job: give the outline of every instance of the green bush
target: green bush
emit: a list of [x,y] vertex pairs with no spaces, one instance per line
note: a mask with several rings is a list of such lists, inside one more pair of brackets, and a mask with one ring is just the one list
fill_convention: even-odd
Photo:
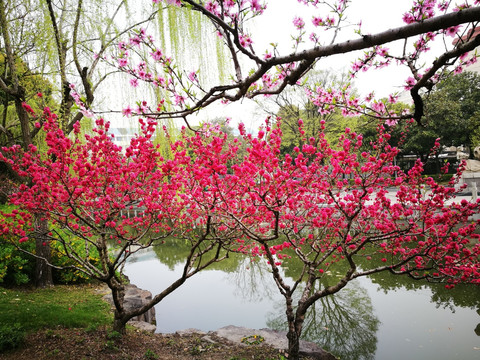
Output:
[[[0,244],[0,283],[8,286],[26,284],[32,279],[35,264],[35,260],[30,256],[19,250],[12,244],[6,241],[2,241]],[[24,243],[20,246],[25,250],[32,251],[34,246],[30,243]]]
[[[36,260],[34,257],[19,250],[11,243],[5,240],[0,242],[0,284],[7,286],[26,284],[33,280]],[[72,267],[76,263],[66,255],[61,244],[54,241],[51,244],[51,261],[53,265],[67,268],[62,270],[53,269],[54,282],[63,284],[84,283],[90,281],[90,278],[84,273]],[[85,254],[84,242],[78,239],[75,239],[70,241],[76,252],[81,256]],[[35,249],[34,239],[20,244],[21,248],[27,251],[34,253]],[[93,265],[99,265],[99,259],[97,251],[90,251],[89,260]]]
[[[91,280],[89,276],[80,270],[73,268],[69,268],[77,263],[66,255],[62,244],[58,242],[51,242],[52,258],[51,260],[53,265],[66,268],[67,269],[53,271],[54,282],[63,284],[84,283]],[[73,238],[75,239],[67,240],[76,252],[81,258],[86,257],[85,242],[79,239]],[[90,249],[89,254],[89,262],[95,266],[99,266],[99,256],[96,249]]]
[[4,351],[17,348],[23,343],[25,336],[25,332],[19,324],[15,324],[11,325],[0,325],[0,352],[4,352]]
[[[36,260],[34,257],[18,249],[17,246],[26,251],[33,253],[35,252],[35,240],[33,239],[22,243],[18,243],[18,239],[3,235],[0,239],[0,284],[7,286],[26,284],[30,282],[34,279]],[[51,261],[54,266],[67,268],[63,270],[53,270],[54,283],[60,283],[67,284],[88,282],[90,279],[86,274],[74,268],[75,262],[67,256],[61,243],[57,241],[51,241]],[[60,233],[63,239],[69,242],[79,256],[82,257],[86,254],[84,241],[74,237],[60,229],[56,229],[55,233]],[[93,249],[89,251],[89,262],[95,266],[99,265],[99,259],[98,252]],[[10,214],[15,208],[11,205],[0,204],[0,210]]]

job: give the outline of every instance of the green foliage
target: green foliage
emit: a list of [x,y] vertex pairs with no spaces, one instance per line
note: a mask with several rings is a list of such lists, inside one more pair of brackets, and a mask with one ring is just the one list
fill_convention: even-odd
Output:
[[113,340],[117,341],[121,339],[122,338],[122,334],[116,331],[109,331],[106,336],[108,340]]
[[[35,112],[41,113],[46,105],[55,109],[56,104],[53,98],[53,87],[50,81],[40,75],[35,74],[29,69],[27,64],[22,59],[18,58],[16,60],[17,75],[19,78],[19,84],[25,91],[25,102],[30,105]],[[2,119],[2,126],[7,129],[17,142],[21,139],[21,129],[14,103],[14,98],[2,90],[0,90],[0,115]],[[5,73],[5,55],[0,53],[0,73]],[[11,145],[10,140],[3,133],[0,137],[0,144],[5,145]],[[40,150],[44,144],[43,139],[36,138],[34,142]],[[38,120],[31,118],[31,127],[33,130],[33,123]]]
[[[33,239],[19,244],[16,239],[4,237],[0,238],[0,284],[7,286],[26,284],[33,280],[35,268],[36,259],[25,252],[35,253],[35,243]],[[63,270],[53,270],[54,282],[62,284],[85,283],[91,280],[85,273],[74,267],[75,261],[66,255],[63,245],[58,241],[50,241],[52,265],[64,268]],[[69,238],[67,234],[62,234],[63,239],[68,242],[78,256],[86,256],[85,242],[77,238]],[[100,265],[98,251],[94,248],[89,250],[89,258],[91,263],[95,266]],[[11,212],[12,208],[10,205],[0,205],[0,210],[7,212]],[[16,247],[20,247],[25,253]],[[62,232],[57,229],[58,234]]]
[[100,294],[95,294],[93,288],[84,286],[80,287],[65,286],[61,285],[51,288],[33,290],[5,289],[0,289],[1,293],[0,300],[0,324],[8,324],[19,323],[25,327],[28,325],[28,330],[35,331],[41,329],[51,329],[61,326],[69,328],[84,328],[109,324],[111,320],[110,305],[103,301]]
[[107,340],[105,344],[105,348],[108,350],[113,351],[118,351],[118,348],[117,343],[121,340],[122,336],[123,335],[116,331],[109,331],[106,336]]
[[472,72],[466,72],[449,77],[438,85],[429,95],[424,98],[425,106],[425,119],[427,127],[436,133],[437,137],[440,137],[442,145],[451,146],[465,145],[471,148],[477,146],[480,138],[480,111],[477,106],[480,102],[480,75]]
[[[52,241],[51,246],[52,251],[51,253],[53,265],[62,267],[62,270],[54,270],[53,272],[54,282],[65,284],[89,282],[91,279],[87,274],[78,269],[78,265],[75,260],[67,256],[63,246],[59,241]],[[85,242],[76,238],[69,239],[64,235],[64,239],[68,242],[78,256],[85,258],[86,254]],[[95,266],[100,266],[100,261],[98,252],[95,247],[89,250],[88,257],[91,264]],[[77,268],[74,267],[75,264]]]
[[[317,138],[322,126],[321,122],[324,121],[326,139],[334,145],[338,139],[339,135],[343,133],[347,127],[356,132],[358,119],[353,117],[344,117],[339,109],[326,113],[319,112],[320,108],[309,100],[303,87],[286,90],[276,98],[275,103],[279,106],[279,110],[276,115],[281,118],[281,129],[283,134],[281,148],[282,154],[288,153],[292,153],[295,147],[301,148],[303,144],[308,143],[310,138]],[[304,85],[308,87],[314,92],[317,87],[326,89],[330,89],[337,86],[343,88],[348,86],[348,79],[346,74],[339,74],[332,71],[314,71],[306,78]],[[301,135],[298,122],[300,118],[303,122],[303,128],[304,134]]]
[[248,345],[258,345],[265,341],[264,337],[254,334],[256,335],[252,335],[244,337],[241,339],[241,343]]
[[0,353],[8,350],[18,348],[23,343],[25,336],[25,332],[20,324],[16,323],[12,325],[7,324],[0,325]]
[[159,358],[157,354],[153,351],[149,349],[147,349],[144,354],[144,358],[150,360],[158,359]]
[[[32,281],[35,267],[35,258],[25,253],[18,249],[10,242],[2,241],[0,248],[0,282],[7,286],[26,284]],[[73,267],[75,262],[66,255],[62,245],[58,242],[51,242],[52,254],[52,264],[56,266],[66,267],[62,270],[54,269],[53,274],[55,283],[66,284],[91,282],[91,279],[83,272]],[[84,244],[80,239],[72,239],[71,244],[77,253],[82,255],[86,254]],[[35,253],[35,245],[33,240],[18,245],[23,249],[29,252]],[[90,261],[94,265],[99,265],[99,259],[98,252],[91,250],[89,254]]]
[[[12,244],[5,241],[1,241],[0,250],[0,283],[8,286],[13,285],[19,285],[29,283],[33,274],[35,264],[33,258],[20,251]],[[32,242],[20,244],[22,248],[29,251],[33,251],[34,245]]]

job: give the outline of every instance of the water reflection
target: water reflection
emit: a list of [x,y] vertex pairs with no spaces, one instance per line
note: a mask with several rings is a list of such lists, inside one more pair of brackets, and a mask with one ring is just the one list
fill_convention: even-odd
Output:
[[[256,262],[244,258],[242,263],[230,277],[235,285],[234,295],[249,302],[254,302],[267,299],[271,301],[279,297],[278,290],[277,288],[273,286],[272,276],[270,272],[270,268],[266,266],[263,262]],[[284,307],[280,304],[280,308]]]
[[[477,359],[480,354],[480,320],[480,286],[460,286],[450,291],[440,285],[419,283],[404,277],[396,277],[383,273],[367,278],[358,279],[333,297],[324,298],[312,308],[306,319],[303,338],[317,343],[343,359]],[[232,255],[225,261],[216,264],[211,268],[196,275],[183,286],[156,306],[158,332],[169,332],[192,327],[207,331],[228,325],[263,328],[285,329],[285,305],[266,266],[237,255]],[[133,283],[154,293],[158,293],[174,279],[183,268],[183,262],[188,251],[188,245],[180,241],[168,242],[152,250],[139,254],[126,265],[125,273]],[[284,269],[286,277],[295,277],[300,270],[286,261]],[[333,272],[330,279],[337,275]]]
[[[419,291],[426,291],[431,292],[431,297],[430,301],[435,304],[436,308],[448,310],[453,313],[459,308],[470,309],[475,310],[480,316],[480,286],[461,284],[456,285],[454,291],[445,288],[443,284],[430,283],[413,281],[405,277],[400,277],[394,276],[388,273],[384,274],[377,274],[370,276],[370,280],[375,284],[386,294],[400,290]],[[477,330],[473,331],[478,335]],[[480,325],[478,323],[476,330]]]
[[[354,281],[334,296],[330,296],[320,299],[308,310],[304,327],[302,339],[315,342],[341,359],[364,360],[371,360],[375,359],[377,340],[376,334],[379,326],[379,321],[374,314],[371,300],[366,290],[359,283]],[[267,321],[268,327],[277,330],[287,330],[287,324],[284,313],[280,310],[276,312],[270,312]],[[277,307],[281,309],[281,304]]]

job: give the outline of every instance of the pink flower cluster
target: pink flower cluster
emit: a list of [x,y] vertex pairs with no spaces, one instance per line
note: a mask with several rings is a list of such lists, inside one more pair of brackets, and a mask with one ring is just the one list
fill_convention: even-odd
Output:
[[[33,148],[24,153],[18,146],[2,150],[1,161],[7,161],[18,174],[31,178],[31,185],[21,185],[10,199],[17,209],[2,216],[0,233],[16,237],[20,241],[28,241],[32,233],[32,214],[41,214],[73,236],[86,240],[86,246],[102,246],[106,234],[124,253],[147,232],[153,237],[180,236],[195,229],[209,229],[229,250],[266,258],[273,268],[280,265],[291,249],[304,260],[307,253],[321,260],[315,265],[320,274],[336,262],[367,258],[375,253],[384,259],[382,265],[362,265],[365,271],[388,271],[437,280],[443,279],[452,284],[459,282],[480,282],[478,222],[469,218],[480,211],[480,202],[455,202],[454,177],[449,185],[441,186],[431,179],[423,177],[423,164],[419,161],[405,174],[393,163],[400,150],[388,145],[390,134],[380,125],[378,136],[370,151],[364,151],[363,137],[347,128],[334,147],[329,144],[323,132],[316,138],[305,139],[304,144],[285,156],[280,155],[282,136],[278,120],[274,123],[268,118],[256,137],[246,133],[244,126],[239,126],[245,152],[241,154],[239,140],[232,141],[215,126],[206,125],[205,131],[190,135],[184,129],[180,137],[171,144],[171,159],[164,159],[151,139],[157,125],[152,119],[140,120],[141,134],[133,138],[125,152],[112,142],[108,122],[97,118],[93,135],[86,135],[84,140],[68,139],[58,127],[56,116],[46,109],[43,115],[47,152],[40,153]],[[50,234],[51,241],[59,241],[57,234]],[[125,215],[135,209],[139,211],[133,216]],[[299,131],[303,131],[303,121],[299,120]],[[398,190],[393,195],[388,192],[393,187]],[[281,233],[284,240],[277,242]]]

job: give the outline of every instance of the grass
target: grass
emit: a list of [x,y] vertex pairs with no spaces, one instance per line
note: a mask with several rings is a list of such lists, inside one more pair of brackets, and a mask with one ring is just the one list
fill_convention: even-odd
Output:
[[27,325],[25,330],[32,331],[43,329],[52,329],[59,326],[71,328],[88,328],[111,324],[112,318],[109,305],[102,300],[100,294],[95,294],[93,286],[57,286],[45,289],[10,289],[0,288],[0,324],[13,324],[17,323]]
[[101,295],[95,292],[93,285],[72,286],[58,285],[53,288],[43,289],[34,289],[20,288],[10,289],[0,288],[0,352],[0,358],[7,360],[27,360],[36,359],[40,360],[81,359],[138,359],[189,360],[193,355],[197,359],[221,360],[230,359],[286,360],[277,350],[264,345],[252,346],[244,346],[219,339],[213,344],[195,334],[183,336],[176,334],[168,334],[157,336],[127,327],[127,337],[111,331],[112,317],[109,305],[101,299]]

